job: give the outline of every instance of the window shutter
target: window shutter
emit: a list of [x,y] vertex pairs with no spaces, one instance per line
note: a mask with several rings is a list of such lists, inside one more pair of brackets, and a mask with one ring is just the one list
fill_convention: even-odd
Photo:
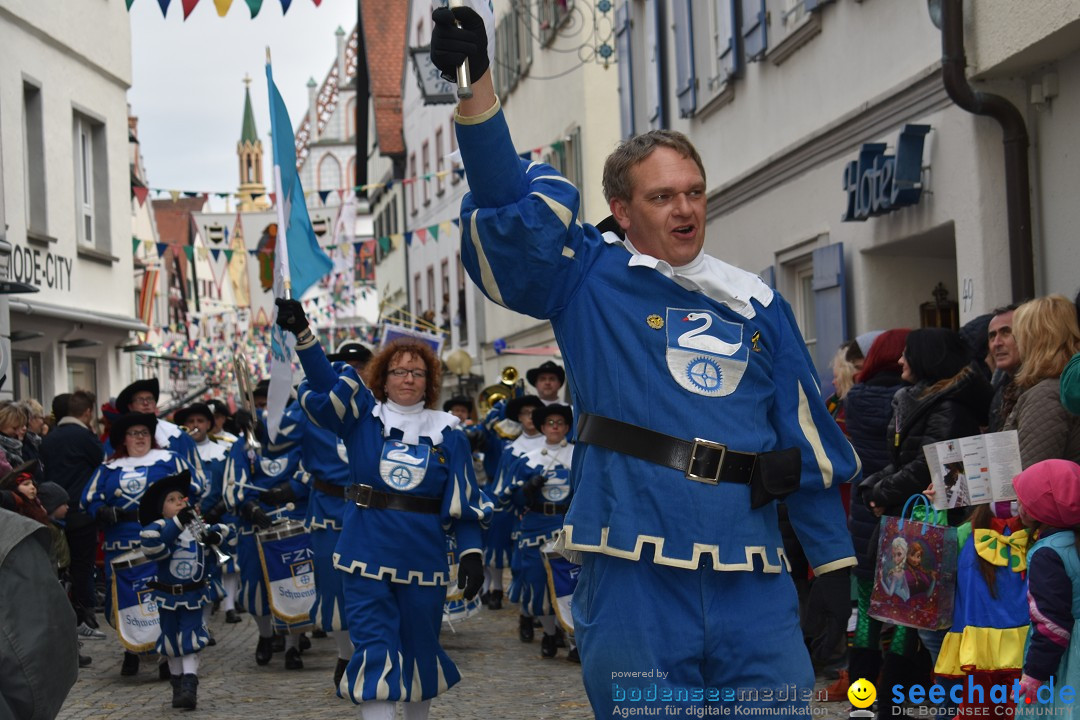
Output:
[[771,265],[760,272],[759,276],[768,287],[774,290],[776,289],[776,270],[774,265]]
[[806,12],[811,12],[820,9],[821,7],[835,1],[833,0],[803,0],[803,5]]
[[827,379],[831,376],[831,360],[837,349],[848,337],[846,302],[846,285],[844,265],[843,243],[837,243],[816,249],[812,253],[816,333],[816,339],[814,363],[820,377]]
[[676,92],[681,117],[691,117],[696,109],[697,80],[695,71],[693,13],[690,0],[673,0],[674,13],[673,18],[675,37],[676,66],[677,82]]
[[648,115],[648,124],[650,129],[660,129],[664,127],[663,104],[663,63],[661,36],[662,30],[660,10],[661,6],[660,0],[645,0],[644,9],[644,34],[646,50],[646,92]]
[[632,22],[630,10],[630,0],[625,0],[617,8],[615,14],[615,26],[617,61],[619,74],[619,100],[622,137],[627,138],[635,134],[632,49],[631,38]]
[[738,53],[736,4],[740,0],[716,0],[716,16],[717,28],[716,33],[717,55],[719,62],[720,78],[722,82],[738,74],[741,69],[740,57]]
[[767,46],[766,0],[742,0],[742,31],[745,55],[748,61],[757,60],[764,56]]

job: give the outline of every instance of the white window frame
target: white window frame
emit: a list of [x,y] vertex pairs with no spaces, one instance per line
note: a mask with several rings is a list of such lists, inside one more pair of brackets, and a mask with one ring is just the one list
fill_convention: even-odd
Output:
[[76,202],[77,236],[80,243],[92,247],[96,244],[94,181],[94,164],[93,129],[88,118],[76,114],[75,119]]

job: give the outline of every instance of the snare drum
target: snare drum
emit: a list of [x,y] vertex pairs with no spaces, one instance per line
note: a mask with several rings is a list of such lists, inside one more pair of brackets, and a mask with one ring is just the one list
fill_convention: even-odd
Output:
[[134,549],[121,554],[112,559],[111,563],[114,574],[119,570],[131,568],[151,562],[151,560],[144,555],[141,549]]
[[316,589],[314,571],[314,554],[311,547],[310,538],[302,522],[287,520],[255,533],[257,541],[265,585],[272,615],[279,620],[290,625],[309,622],[311,611],[316,599]]
[[113,625],[117,630],[120,641],[127,650],[137,653],[146,653],[154,650],[160,633],[158,609],[151,590],[147,586],[148,582],[156,579],[157,565],[136,548],[112,559],[112,593]]

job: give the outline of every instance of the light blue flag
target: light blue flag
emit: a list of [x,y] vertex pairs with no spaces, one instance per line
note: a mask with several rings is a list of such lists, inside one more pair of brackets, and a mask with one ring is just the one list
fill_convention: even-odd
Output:
[[332,270],[332,261],[319,245],[310,221],[302,187],[296,169],[295,139],[287,109],[273,80],[271,66],[268,62],[266,68],[269,96],[273,153],[273,165],[280,170],[280,183],[277,188],[277,202],[283,203],[285,228],[279,229],[278,243],[282,238],[286,241],[293,298],[300,298],[304,292]]

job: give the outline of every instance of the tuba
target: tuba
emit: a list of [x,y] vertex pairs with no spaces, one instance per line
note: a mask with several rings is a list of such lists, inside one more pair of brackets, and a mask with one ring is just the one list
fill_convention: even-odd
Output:
[[478,410],[482,420],[498,402],[507,400],[514,396],[514,390],[518,383],[520,375],[518,370],[511,365],[502,370],[499,382],[484,388],[480,391],[477,400]]

